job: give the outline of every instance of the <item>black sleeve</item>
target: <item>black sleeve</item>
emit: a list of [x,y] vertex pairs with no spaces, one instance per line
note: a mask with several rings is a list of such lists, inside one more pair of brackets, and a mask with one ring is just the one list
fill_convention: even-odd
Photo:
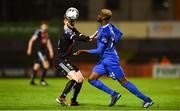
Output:
[[65,31],[62,35],[64,38],[77,41],[89,41],[90,39],[90,37],[88,36],[86,36],[80,33],[65,33]]
[[74,32],[77,34],[80,34],[80,32],[75,28],[72,29],[73,31]]
[[71,29],[74,31],[72,32],[76,32],[75,33],[71,35],[70,39],[72,39],[78,41],[89,41],[90,40],[89,36],[86,36],[81,33],[75,28]]
[[79,41],[89,41],[90,40],[89,36],[86,36],[80,33],[72,35],[72,37],[70,37],[74,40]]
[[77,29],[73,28],[72,30],[71,28],[72,32],[64,31],[63,34],[64,37],[70,39],[70,40],[81,41],[89,41],[90,39],[90,37],[88,36],[86,36],[79,32]]

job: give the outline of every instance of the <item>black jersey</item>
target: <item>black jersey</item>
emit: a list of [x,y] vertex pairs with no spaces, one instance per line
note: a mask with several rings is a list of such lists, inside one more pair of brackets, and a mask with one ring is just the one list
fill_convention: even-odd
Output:
[[35,39],[35,41],[33,47],[34,52],[35,51],[40,51],[38,50],[42,51],[47,49],[47,42],[49,38],[48,37],[48,32],[46,31],[44,31],[40,29],[39,29],[37,30],[36,30],[33,36]]
[[73,29],[66,27],[64,27],[64,29],[61,34],[58,43],[57,53],[58,53],[57,57],[58,61],[60,59],[69,59],[72,54],[73,44],[74,46],[75,41],[89,41],[90,37],[89,39],[89,36],[86,36],[82,34],[78,31],[77,32],[76,28],[71,28]]

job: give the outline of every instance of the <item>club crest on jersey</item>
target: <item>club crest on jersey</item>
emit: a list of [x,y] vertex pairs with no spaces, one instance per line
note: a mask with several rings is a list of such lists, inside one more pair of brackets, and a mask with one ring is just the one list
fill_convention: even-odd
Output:
[[107,43],[107,39],[106,38],[102,38],[102,42],[105,43]]

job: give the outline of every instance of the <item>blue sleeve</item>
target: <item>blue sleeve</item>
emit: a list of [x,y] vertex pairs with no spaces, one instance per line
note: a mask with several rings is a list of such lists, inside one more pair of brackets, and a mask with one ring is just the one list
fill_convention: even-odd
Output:
[[104,51],[105,47],[105,44],[103,42],[99,42],[98,45],[99,46],[95,49],[88,50],[88,53],[95,54],[100,54]]
[[121,38],[123,34],[120,30],[115,27],[114,28],[113,30],[115,34],[114,40],[115,38],[115,42],[118,42]]

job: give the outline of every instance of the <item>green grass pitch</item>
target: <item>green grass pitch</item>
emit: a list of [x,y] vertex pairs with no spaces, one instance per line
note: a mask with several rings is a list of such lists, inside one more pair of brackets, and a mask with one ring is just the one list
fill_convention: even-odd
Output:
[[[81,91],[78,99],[80,106],[73,107],[67,106],[69,107],[63,107],[56,103],[55,100],[59,95],[62,91],[68,79],[60,78],[47,78],[47,82],[49,83],[49,86],[43,87],[39,85],[37,86],[29,86],[29,78],[0,78],[0,110],[57,110],[143,110],[141,107],[142,101],[133,95],[127,90],[121,86],[118,82],[111,79],[104,78],[100,79],[109,86],[122,94],[122,97],[117,101],[116,105],[112,107],[108,107],[110,100],[110,96],[107,94],[99,90],[92,86],[85,80]],[[162,79],[140,78],[130,78],[129,80],[133,82],[141,91],[147,95],[151,96],[155,103],[155,104],[147,109],[152,110],[180,110],[180,79]],[[72,93],[70,93],[66,99],[70,100]],[[37,78],[36,83],[39,83],[39,80]]]

